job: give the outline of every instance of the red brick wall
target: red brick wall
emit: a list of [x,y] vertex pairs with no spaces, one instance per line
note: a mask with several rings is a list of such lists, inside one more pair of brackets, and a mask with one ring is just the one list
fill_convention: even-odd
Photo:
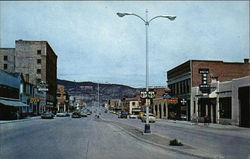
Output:
[[221,61],[194,61],[196,60],[192,61],[192,86],[199,86],[197,85],[201,84],[201,74],[199,74],[199,69],[202,68],[208,68],[209,70],[208,79],[208,83],[212,82],[211,81],[211,77],[218,77],[218,80],[222,82],[223,81],[229,81],[235,78],[238,78],[250,75],[250,64],[248,63],[225,63]]

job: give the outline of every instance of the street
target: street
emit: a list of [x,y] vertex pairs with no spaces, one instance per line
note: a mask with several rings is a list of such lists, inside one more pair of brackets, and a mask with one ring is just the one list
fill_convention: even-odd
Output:
[[26,159],[58,159],[70,159],[68,158],[77,159],[114,159],[119,158],[123,159],[147,158],[145,159],[182,158],[196,158],[186,154],[181,154],[139,141],[122,131],[121,129],[109,124],[102,122],[97,122],[93,115],[86,118],[81,118],[77,119],[68,117],[62,118],[55,117],[55,119],[39,119],[22,122],[16,122],[4,124],[0,124],[0,159],[15,159],[19,158]]
[[[174,139],[175,138],[181,141],[185,144],[191,145],[209,154],[228,159],[246,159],[250,158],[250,130],[247,128],[233,127],[223,128],[223,126],[219,126],[222,128],[212,128],[201,126],[193,125],[181,124],[177,122],[166,122],[167,120],[159,120],[155,123],[152,123],[151,126],[152,133],[154,133]],[[113,115],[107,114],[103,114],[104,118],[111,120],[122,122],[139,128],[144,129],[144,123],[137,119],[117,119],[117,116],[112,114]]]
[[164,148],[151,143],[158,139],[153,139],[149,143],[145,140],[138,140],[138,138],[148,139],[147,135],[135,137],[131,136],[128,132],[134,128],[143,129],[145,125],[138,119],[118,119],[117,115],[101,111],[100,119],[96,119],[93,114],[85,118],[57,117],[53,119],[42,119],[38,118],[23,122],[16,122],[0,124],[0,139],[1,143],[0,152],[1,159],[31,158],[52,159],[62,158],[85,159],[90,159],[107,158],[111,159],[120,158],[140,158],[144,158],[148,159],[157,158],[175,158],[179,159],[184,158],[221,158],[230,159],[232,158],[245,159],[249,158],[250,140],[249,129],[237,128],[226,128],[228,129],[211,128],[194,125],[190,125],[171,122],[167,122],[163,120],[159,120],[151,125],[152,134],[156,134],[157,138],[163,136],[166,140],[176,138],[188,147],[171,149],[166,143]]

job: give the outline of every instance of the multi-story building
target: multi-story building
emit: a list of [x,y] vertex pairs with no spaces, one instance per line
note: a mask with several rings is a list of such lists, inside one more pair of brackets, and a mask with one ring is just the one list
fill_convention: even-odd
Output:
[[60,112],[64,112],[69,111],[69,96],[67,92],[65,90],[65,86],[61,85],[57,85],[57,111]]
[[[189,120],[196,110],[194,106],[196,101],[194,99],[195,95],[191,93],[191,88],[194,87],[209,86],[209,82],[210,84],[213,78],[221,82],[225,81],[229,81],[235,78],[238,78],[250,75],[250,68],[249,59],[245,59],[244,62],[226,62],[220,61],[198,60],[190,60],[168,71],[167,72],[167,80],[168,86],[171,90],[171,95],[178,98],[179,102],[175,106],[177,109],[177,118],[179,118],[186,115],[188,120]],[[206,90],[205,87],[201,89]],[[206,94],[210,94],[207,91]],[[210,108],[214,110],[216,108]]]
[[57,80],[57,56],[47,41],[34,41],[16,40],[15,43],[15,48],[7,48],[9,49],[1,48],[0,51],[0,69],[2,69],[11,72],[19,72],[23,74],[25,82],[30,83],[36,86],[39,86],[40,82],[46,83],[48,90],[46,93],[46,102],[44,106],[48,106],[53,109],[55,108],[56,102]]
[[15,72],[15,49],[13,48],[0,48],[0,70],[3,70],[9,72]]

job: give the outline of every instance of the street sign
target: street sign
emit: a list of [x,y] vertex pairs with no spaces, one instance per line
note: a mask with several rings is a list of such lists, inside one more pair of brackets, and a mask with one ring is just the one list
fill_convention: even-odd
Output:
[[151,91],[149,91],[148,94],[148,98],[153,99],[151,98],[155,98],[155,92]]
[[147,98],[147,92],[140,92],[140,97],[144,99]]
[[145,90],[144,92],[142,92],[140,93],[140,97],[144,99],[147,98],[151,99],[154,98],[155,98],[155,92],[151,91],[146,92]]

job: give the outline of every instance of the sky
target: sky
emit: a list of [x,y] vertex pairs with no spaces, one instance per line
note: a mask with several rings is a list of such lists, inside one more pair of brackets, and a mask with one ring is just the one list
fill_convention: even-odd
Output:
[[167,82],[166,72],[171,69],[191,59],[204,60],[220,60],[228,62],[243,62],[243,58],[250,58],[249,47],[249,1],[155,1],[77,1],[73,2],[67,1],[22,1],[14,2],[0,1],[0,48],[15,48],[15,40],[32,40],[37,41],[42,40],[48,42],[58,57],[57,66],[58,78],[73,81],[91,81],[95,82],[123,84],[135,87],[145,87],[145,63],[146,59],[145,52],[145,25],[143,21],[135,16],[125,16],[121,18],[116,15],[117,12],[132,12],[140,16],[145,19],[145,11],[147,8],[149,19],[162,14],[175,15],[178,17],[173,21],[165,18],[157,18],[150,22],[148,35],[149,41],[149,86],[166,86]]

